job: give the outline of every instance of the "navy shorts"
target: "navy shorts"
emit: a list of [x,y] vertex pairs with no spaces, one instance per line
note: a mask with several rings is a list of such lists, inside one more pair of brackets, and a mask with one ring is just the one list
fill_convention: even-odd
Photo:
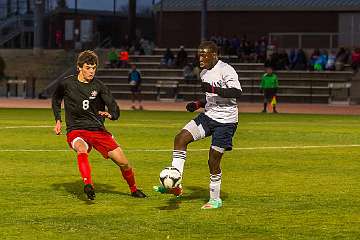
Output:
[[202,139],[209,136],[212,136],[212,146],[218,147],[222,148],[227,151],[232,150],[232,139],[236,131],[237,127],[237,123],[221,123],[214,120],[204,114],[204,113],[200,113],[197,117],[189,122],[183,129],[185,129],[191,133],[195,141]]

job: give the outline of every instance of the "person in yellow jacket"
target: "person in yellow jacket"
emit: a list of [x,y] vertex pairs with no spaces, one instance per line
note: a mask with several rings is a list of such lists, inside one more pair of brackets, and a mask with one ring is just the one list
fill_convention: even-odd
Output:
[[265,71],[265,73],[262,77],[260,86],[262,91],[264,95],[264,104],[263,111],[261,112],[266,113],[267,111],[267,104],[270,103],[272,107],[273,113],[278,113],[276,109],[277,102],[276,97],[276,95],[278,87],[278,79],[277,75],[273,72],[273,70],[271,66],[266,66]]

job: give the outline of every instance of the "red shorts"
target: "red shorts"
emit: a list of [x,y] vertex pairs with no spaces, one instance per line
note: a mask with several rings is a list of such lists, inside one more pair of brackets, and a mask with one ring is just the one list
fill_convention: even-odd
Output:
[[113,137],[109,132],[105,131],[101,131],[77,130],[73,130],[68,133],[67,134],[67,141],[70,147],[74,149],[73,144],[76,140],[81,139],[85,141],[87,143],[88,147],[88,152],[90,152],[93,146],[98,152],[100,152],[103,156],[104,158],[108,158],[108,152],[115,150],[119,146]]

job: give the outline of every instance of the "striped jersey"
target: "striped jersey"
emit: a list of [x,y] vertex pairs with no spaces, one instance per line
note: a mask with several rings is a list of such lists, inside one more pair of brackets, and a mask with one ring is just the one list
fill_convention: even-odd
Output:
[[[238,110],[236,98],[224,98],[215,93],[211,93],[205,92],[206,96],[205,115],[218,122],[223,123],[234,123],[238,122]],[[228,64],[218,60],[217,64],[210,70],[203,69],[200,75],[203,82],[206,82],[213,86],[217,87],[226,88],[234,88],[242,90],[238,77],[238,75],[233,67]]]

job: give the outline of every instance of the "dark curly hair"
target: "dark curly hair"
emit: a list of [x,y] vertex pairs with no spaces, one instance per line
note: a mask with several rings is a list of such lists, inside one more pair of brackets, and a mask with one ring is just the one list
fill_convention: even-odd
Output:
[[78,55],[77,62],[77,66],[81,69],[86,62],[86,64],[95,65],[93,64],[98,65],[98,58],[97,54],[93,51],[89,50],[86,50],[82,52]]

